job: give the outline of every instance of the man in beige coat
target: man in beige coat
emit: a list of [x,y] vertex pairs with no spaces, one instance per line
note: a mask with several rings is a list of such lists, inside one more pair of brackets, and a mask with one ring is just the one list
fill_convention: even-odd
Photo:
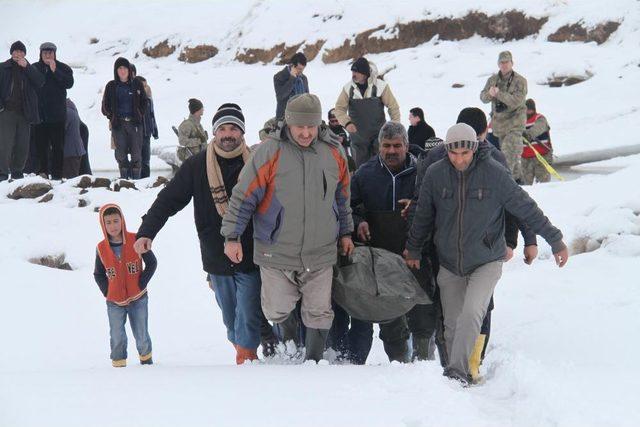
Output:
[[386,121],[384,108],[387,108],[391,121],[400,122],[400,109],[397,101],[388,83],[378,77],[376,67],[365,58],[361,56],[351,65],[352,80],[344,86],[336,102],[334,113],[339,122],[350,134],[352,142],[351,146],[357,168],[378,153],[378,133]]

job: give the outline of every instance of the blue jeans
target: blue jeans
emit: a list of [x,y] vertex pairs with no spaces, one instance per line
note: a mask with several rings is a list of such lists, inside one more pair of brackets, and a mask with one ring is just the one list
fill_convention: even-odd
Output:
[[152,349],[151,339],[148,332],[148,295],[146,294],[137,300],[132,302],[126,306],[119,306],[107,300],[107,309],[110,328],[111,360],[119,360],[127,358],[127,337],[125,327],[128,315],[130,324],[136,343],[136,347],[140,356],[145,356],[151,353]]
[[260,332],[262,321],[262,312],[260,295],[261,287],[260,271],[246,273],[237,272],[231,276],[215,275],[211,274],[210,276],[216,300],[222,312],[223,321],[227,329],[228,340],[233,344],[249,349],[257,349],[260,343]]

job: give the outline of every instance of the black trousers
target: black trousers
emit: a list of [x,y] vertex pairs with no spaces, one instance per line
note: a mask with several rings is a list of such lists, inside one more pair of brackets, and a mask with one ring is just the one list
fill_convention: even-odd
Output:
[[35,141],[38,154],[38,164],[37,173],[43,173],[55,180],[61,179],[63,170],[64,156],[65,122],[57,123],[42,123],[34,126],[35,136]]

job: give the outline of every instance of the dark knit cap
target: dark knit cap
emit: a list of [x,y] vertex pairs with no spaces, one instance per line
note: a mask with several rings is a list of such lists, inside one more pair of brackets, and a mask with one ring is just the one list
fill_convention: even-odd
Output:
[[465,123],[473,128],[477,135],[481,135],[487,128],[487,120],[484,111],[479,108],[475,107],[467,107],[460,111],[456,123]]
[[18,50],[22,51],[26,53],[27,52],[26,47],[21,41],[17,41],[13,43],[10,48],[10,55],[11,53],[12,55],[13,51]]
[[188,106],[190,114],[194,114],[195,113],[203,108],[203,103],[199,100],[195,98],[192,98],[188,100]]
[[371,69],[369,63],[367,59],[363,57],[361,57],[356,60],[353,63],[351,67],[351,71],[355,71],[365,75],[370,78],[371,73]]
[[224,124],[233,124],[240,128],[243,134],[245,133],[245,119],[240,106],[234,103],[225,103],[220,106],[214,116],[212,122],[214,134],[220,126]]
[[530,110],[537,111],[536,109],[536,105],[534,100],[530,98],[525,101],[526,108]]

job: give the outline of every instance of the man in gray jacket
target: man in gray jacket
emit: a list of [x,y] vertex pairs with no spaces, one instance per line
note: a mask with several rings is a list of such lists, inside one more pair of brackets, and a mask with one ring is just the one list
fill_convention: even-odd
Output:
[[322,358],[326,340],[334,316],[331,305],[332,269],[337,260],[337,246],[338,240],[343,254],[350,254],[354,248],[351,238],[353,227],[350,204],[350,179],[346,156],[338,138],[322,122],[322,112],[319,97],[309,94],[294,96],[287,104],[282,129],[269,135],[258,147],[245,165],[233,190],[228,210],[223,219],[221,233],[225,238],[225,253],[233,263],[240,263],[243,257],[242,246],[238,240],[253,217],[254,229],[254,262],[260,266],[262,282],[261,301],[264,315],[281,329],[284,343],[295,339],[297,333],[296,304],[301,299],[301,317],[306,328],[306,359],[318,361]]
[[437,162],[427,169],[420,191],[417,208],[406,246],[405,256],[410,267],[419,268],[422,248],[427,238],[432,234],[440,264],[438,279],[444,316],[445,339],[450,361],[443,375],[470,384],[469,360],[493,291],[501,275],[506,249],[504,234],[504,214],[505,208],[550,244],[557,264],[561,267],[568,261],[568,250],[562,239],[562,233],[554,227],[532,199],[511,177],[508,171],[485,151],[476,153],[478,145],[477,135],[471,126],[459,122],[448,130],[445,141],[448,157]]

